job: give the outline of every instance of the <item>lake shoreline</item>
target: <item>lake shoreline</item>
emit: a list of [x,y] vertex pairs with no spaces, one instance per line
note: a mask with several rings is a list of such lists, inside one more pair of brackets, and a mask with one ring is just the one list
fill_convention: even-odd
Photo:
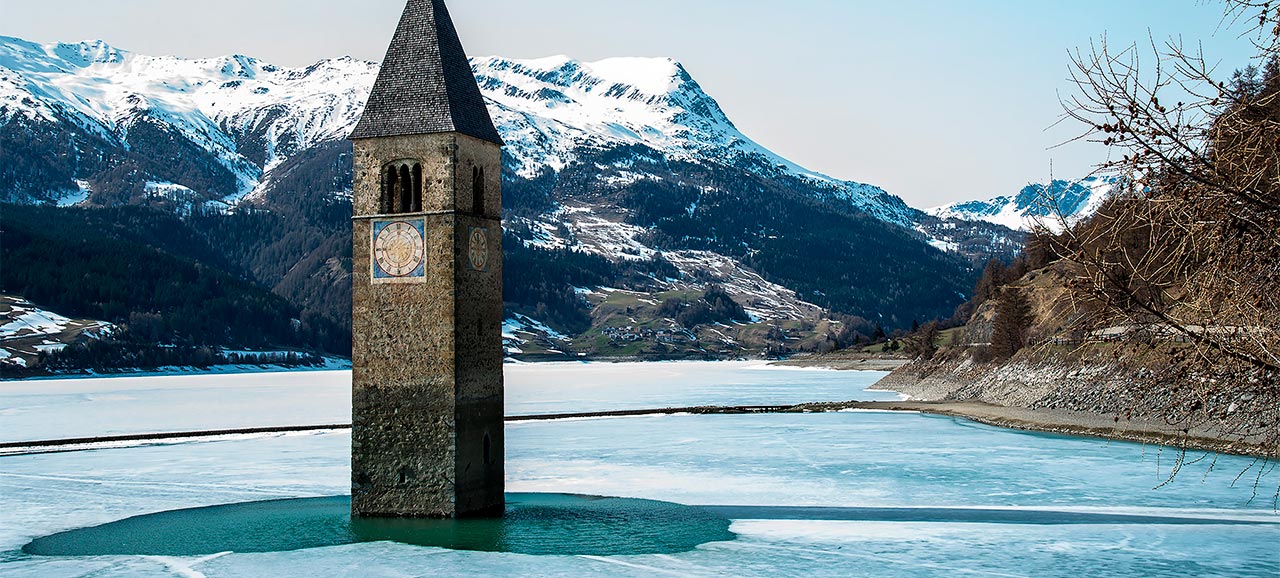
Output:
[[893,354],[856,352],[844,350],[823,354],[798,354],[787,358],[771,361],[769,365],[813,369],[825,369],[843,371],[878,371],[891,372],[910,362],[909,358]]
[[1186,432],[1170,430],[1171,426],[1162,422],[1139,419],[1122,419],[1092,412],[1037,408],[1009,407],[974,401],[931,401],[905,400],[895,401],[848,402],[836,404],[807,404],[796,408],[811,411],[872,410],[927,413],[933,415],[961,418],[997,427],[1029,431],[1098,438],[1118,441],[1167,446],[1181,450],[1249,456],[1264,459],[1274,456],[1275,450],[1259,443],[1229,439],[1219,436],[1213,427],[1195,427]]
[[[1120,421],[1088,412],[1004,407],[980,402],[958,401],[904,401],[859,401],[805,403],[794,405],[750,406],[721,406],[717,405],[519,415],[505,416],[505,422],[549,421],[571,419],[633,417],[659,415],[713,415],[827,413],[856,410],[920,413],[959,418],[1002,428],[1106,439],[1255,457],[1266,457],[1259,448],[1247,443],[1236,443],[1196,434],[1171,434],[1141,420]],[[221,430],[153,433],[0,443],[0,450],[63,446],[76,446],[128,441],[152,441],[181,438],[194,438],[267,433],[293,433],[320,430],[350,429],[351,423],[336,424],[248,428]]]
[[[844,371],[869,371],[890,372],[904,364],[906,360],[889,358],[845,359],[834,359],[823,357],[806,357],[782,359],[772,358],[738,357],[709,358],[688,356],[653,357],[641,356],[581,357],[545,356],[533,358],[505,358],[504,366],[556,364],[692,363],[707,362],[759,362],[764,365],[802,369]],[[297,366],[240,364],[236,365],[218,365],[201,368],[193,366],[172,366],[155,369],[125,369],[116,371],[72,370],[57,372],[33,372],[15,377],[0,377],[0,383],[45,380],[155,377],[170,376],[197,376],[348,371],[352,369],[349,358],[327,358],[324,365],[301,365]]]
[[339,371],[351,371],[351,361],[345,358],[327,357],[322,365],[305,365],[291,366],[275,364],[256,365],[252,364],[238,364],[214,365],[206,367],[188,366],[169,366],[152,369],[123,369],[118,371],[70,370],[58,372],[46,372],[34,371],[21,375],[0,377],[0,383],[81,379],[123,378],[186,376],[235,375]]
[[936,361],[917,360],[900,367],[871,386],[872,390],[897,392],[920,406],[919,411],[964,417],[996,426],[1173,446],[1180,449],[1245,455],[1267,460],[1280,459],[1280,448],[1257,412],[1235,411],[1236,402],[1218,411],[1172,421],[1163,409],[1173,402],[1176,384],[1149,391],[1130,389],[1127,377],[1132,369],[1114,364],[1108,356],[1070,357],[1041,351],[1039,355],[993,364],[975,364],[966,356],[953,356]]

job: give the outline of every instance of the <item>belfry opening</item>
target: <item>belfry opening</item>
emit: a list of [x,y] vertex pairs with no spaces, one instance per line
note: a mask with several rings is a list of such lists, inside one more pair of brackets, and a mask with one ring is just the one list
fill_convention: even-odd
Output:
[[382,188],[379,200],[379,213],[384,214],[398,214],[423,212],[423,192],[422,167],[421,163],[415,160],[403,160],[387,164],[383,172]]

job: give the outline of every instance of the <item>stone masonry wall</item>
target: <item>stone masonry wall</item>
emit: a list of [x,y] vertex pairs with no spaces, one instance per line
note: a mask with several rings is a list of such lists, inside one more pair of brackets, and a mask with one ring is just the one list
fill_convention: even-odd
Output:
[[[364,516],[453,516],[502,507],[502,452],[501,301],[500,150],[496,145],[452,133],[356,140],[353,239],[353,409],[352,462],[353,512]],[[420,283],[372,284],[371,218],[378,211],[380,169],[386,162],[413,159],[423,164],[423,212],[404,216],[426,220],[426,279]],[[486,167],[486,206],[493,206],[492,218],[472,215],[472,166],[477,162]],[[468,236],[473,226],[487,230],[489,241],[485,272],[470,268]],[[490,460],[484,460],[486,444]]]

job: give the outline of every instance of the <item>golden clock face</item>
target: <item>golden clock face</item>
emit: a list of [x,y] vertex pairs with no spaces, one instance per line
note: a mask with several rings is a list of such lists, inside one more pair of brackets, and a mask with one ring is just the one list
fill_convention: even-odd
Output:
[[489,251],[487,229],[476,227],[470,229],[468,245],[468,256],[470,264],[473,270],[480,271],[485,271],[487,266]]
[[419,278],[424,276],[424,265],[425,249],[423,231],[424,224],[421,220],[412,222],[406,221],[378,222],[374,226],[373,253],[375,265],[374,275],[375,279],[397,278]]

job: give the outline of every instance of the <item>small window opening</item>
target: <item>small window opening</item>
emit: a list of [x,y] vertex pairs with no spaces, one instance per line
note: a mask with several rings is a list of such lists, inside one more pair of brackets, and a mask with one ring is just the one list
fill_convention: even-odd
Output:
[[479,215],[485,215],[485,200],[484,169],[479,167],[473,167],[473,212]]

